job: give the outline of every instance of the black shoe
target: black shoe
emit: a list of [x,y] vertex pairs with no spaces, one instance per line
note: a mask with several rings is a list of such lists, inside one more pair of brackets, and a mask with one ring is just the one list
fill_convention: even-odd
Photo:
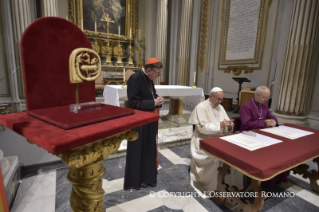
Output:
[[148,184],[142,183],[141,186],[143,188],[147,188],[148,186]]

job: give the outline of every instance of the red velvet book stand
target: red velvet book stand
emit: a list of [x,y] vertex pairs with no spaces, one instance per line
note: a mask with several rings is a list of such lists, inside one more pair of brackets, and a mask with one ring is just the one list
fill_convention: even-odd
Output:
[[[102,177],[106,171],[103,165],[103,158],[117,151],[123,139],[133,141],[139,136],[136,132],[129,130],[149,123],[158,121],[160,115],[105,105],[103,104],[104,112],[113,119],[106,120],[99,120],[94,123],[88,122],[84,114],[81,120],[77,120],[75,116],[71,118],[56,108],[63,108],[75,103],[75,85],[71,84],[69,78],[69,55],[74,49],[82,47],[92,48],[90,42],[84,33],[74,24],[64,19],[53,17],[46,17],[35,20],[25,31],[21,40],[21,52],[23,65],[25,93],[26,98],[27,112],[16,113],[0,116],[0,123],[23,136],[29,141],[60,157],[69,167],[68,179],[72,182],[73,187],[70,199],[70,204],[73,211],[103,211],[103,201],[104,191],[102,187]],[[84,82],[79,85],[80,103],[85,102],[95,101],[95,91],[94,82]],[[74,125],[68,130],[51,121],[56,119],[66,121]],[[89,115],[91,119],[100,119],[99,114]],[[78,122],[85,122],[81,126]],[[125,114],[121,118],[119,114]]]

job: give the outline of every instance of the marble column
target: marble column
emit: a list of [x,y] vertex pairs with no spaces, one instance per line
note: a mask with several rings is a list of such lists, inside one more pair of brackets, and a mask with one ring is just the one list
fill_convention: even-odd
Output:
[[25,110],[24,92],[23,81],[23,73],[21,60],[20,55],[20,42],[22,35],[24,31],[30,23],[36,19],[36,15],[35,0],[13,0],[9,1],[5,0],[1,0],[1,10],[3,21],[3,30],[5,45],[5,53],[7,56],[7,63],[9,75],[9,80],[11,95],[11,101],[13,104],[13,110],[14,112]]
[[309,111],[309,104],[310,100],[309,95],[312,86],[311,84],[312,80],[310,78],[316,70],[311,68],[312,57],[316,35],[318,32],[319,4],[318,0],[305,0],[303,1],[295,0],[290,26],[289,36],[286,51],[286,55],[283,72],[279,96],[277,108],[274,114],[282,124],[286,122],[307,126],[307,114]]
[[[168,14],[168,10],[167,5],[168,7],[168,1],[166,0],[158,0],[157,3],[157,28],[156,33],[157,31],[156,44],[156,57],[162,62],[164,66],[166,65],[167,44],[167,25],[168,21],[167,20]],[[154,81],[155,84],[160,84],[160,82],[164,82],[167,83],[167,75],[166,68],[164,67],[163,71],[160,77],[156,78]]]
[[194,79],[194,71],[196,71],[196,73],[197,77],[199,73],[198,72],[198,53],[199,49],[198,47],[200,32],[201,9],[201,1],[193,1],[193,7],[192,14],[193,12],[192,19],[192,25],[191,38],[190,57],[190,70],[189,85],[193,85],[193,83],[197,84],[196,79]]
[[57,11],[57,0],[43,0],[41,1],[42,15],[43,17],[52,16],[56,17],[58,16]]
[[192,22],[192,18],[193,0],[184,0],[183,2],[182,9],[181,24],[180,37],[179,54],[178,75],[177,84],[180,85],[188,85],[189,81],[190,69],[190,48],[191,40]]

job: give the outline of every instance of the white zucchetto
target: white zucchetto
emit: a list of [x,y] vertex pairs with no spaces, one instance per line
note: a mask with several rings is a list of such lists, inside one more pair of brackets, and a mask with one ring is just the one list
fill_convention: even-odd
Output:
[[211,89],[210,93],[213,93],[223,91],[222,89],[218,87],[215,87]]

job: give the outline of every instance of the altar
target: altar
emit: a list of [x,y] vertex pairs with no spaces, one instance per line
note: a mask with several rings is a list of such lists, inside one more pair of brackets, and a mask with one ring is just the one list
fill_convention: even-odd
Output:
[[[204,93],[202,88],[194,88],[186,86],[174,85],[155,85],[155,88],[158,95],[164,97],[169,96],[170,98],[170,103],[172,99],[179,99],[179,110],[178,115],[182,117],[182,110],[183,104],[192,107],[194,107],[199,103],[205,100]],[[116,106],[120,106],[120,98],[127,98],[127,87],[123,87],[120,85],[107,85],[104,89],[103,95],[104,99],[104,103],[107,104]]]

